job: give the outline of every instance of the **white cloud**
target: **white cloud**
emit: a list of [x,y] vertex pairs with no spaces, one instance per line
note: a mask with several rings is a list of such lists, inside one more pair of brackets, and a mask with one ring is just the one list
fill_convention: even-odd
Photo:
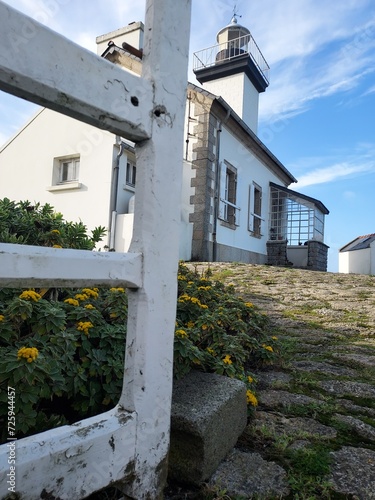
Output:
[[[335,155],[323,157],[313,157],[301,158],[291,166],[298,179],[298,188],[347,179],[371,173],[375,173],[375,144],[361,143],[352,147],[350,152],[345,150],[337,151]],[[344,194],[348,199],[353,197],[354,193],[350,190],[346,190]]]
[[[287,7],[284,14],[284,2],[279,4],[270,17],[267,34],[263,34],[262,50],[271,63],[271,84],[260,104],[260,119],[265,124],[282,119],[290,113],[297,114],[305,112],[315,100],[331,95],[356,88],[364,77],[375,69],[375,13],[363,7],[370,4],[365,0],[356,3],[347,2],[336,11],[337,5],[321,5],[320,0],[314,1],[304,0],[299,3],[297,9],[293,9],[290,0],[285,2]],[[266,21],[258,18],[257,23]],[[294,15],[295,23],[290,23]],[[264,0],[269,3],[273,0]],[[320,14],[324,11],[324,17]]]
[[356,193],[352,191],[344,191],[343,194],[344,199],[348,200],[349,201],[353,200],[357,198],[357,193]]
[[365,91],[362,95],[363,96],[364,96],[375,93],[375,85],[372,86]]
[[[375,9],[372,0],[347,0],[343,2],[327,2],[323,0],[263,0],[262,3],[241,1],[237,3],[242,18],[237,19],[250,29],[257,43],[271,66],[271,85],[260,101],[260,117],[263,127],[275,122],[286,121],[299,114],[306,112],[313,102],[326,96],[344,92],[356,87],[364,76],[375,67]],[[94,52],[96,36],[119,28],[133,21],[145,20],[145,0],[134,2],[115,0],[109,3],[104,0],[31,0],[6,0],[7,3],[33,17],[45,22],[48,26]],[[216,44],[216,32],[231,21],[234,3],[227,0],[201,0],[193,2],[191,40],[191,52]],[[367,93],[375,92],[375,87],[371,87]],[[188,79],[195,81],[191,72]]]
[[298,188],[330,182],[340,179],[347,178],[353,175],[357,175],[361,173],[367,173],[371,171],[375,171],[375,163],[368,162],[363,164],[357,165],[346,163],[339,163],[323,168],[318,169],[301,176],[298,181]]

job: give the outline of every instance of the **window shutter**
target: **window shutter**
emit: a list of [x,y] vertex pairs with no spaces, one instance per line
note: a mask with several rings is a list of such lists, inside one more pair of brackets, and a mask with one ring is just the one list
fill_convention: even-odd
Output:
[[219,212],[218,217],[222,219],[226,218],[225,217],[225,203],[221,200],[225,199],[226,176],[226,166],[224,162],[220,162],[220,170],[219,185],[220,189],[219,192]]
[[249,201],[248,220],[248,230],[250,231],[254,231],[254,224],[253,207],[254,201],[255,195],[254,197],[255,187],[252,183],[249,187]]

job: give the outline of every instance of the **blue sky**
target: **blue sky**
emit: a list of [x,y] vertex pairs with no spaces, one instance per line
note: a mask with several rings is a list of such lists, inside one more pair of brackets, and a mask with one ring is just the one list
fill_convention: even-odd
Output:
[[[330,246],[328,271],[338,271],[338,249],[360,234],[375,233],[375,0],[236,0],[193,0],[190,53],[215,44],[217,31],[230,22],[234,5],[242,16],[238,21],[249,28],[271,68],[270,86],[260,99],[259,137],[300,182],[289,187],[321,200],[331,212],[326,219],[325,241]],[[96,51],[95,37],[135,21],[144,20],[145,1],[111,0],[6,0],[9,4],[90,50]],[[34,105],[0,92],[0,145],[4,142],[36,111]],[[191,69],[191,57],[189,69],[189,80],[197,84]]]

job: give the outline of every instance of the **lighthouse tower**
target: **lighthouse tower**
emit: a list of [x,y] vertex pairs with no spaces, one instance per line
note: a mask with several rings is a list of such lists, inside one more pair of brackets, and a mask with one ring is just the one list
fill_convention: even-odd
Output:
[[259,94],[265,91],[269,84],[269,67],[259,48],[248,29],[238,23],[237,15],[235,12],[230,24],[221,29],[217,35],[217,45],[194,53],[194,65],[193,70],[197,79],[205,89],[214,94],[222,97],[251,129],[257,134],[258,120]]

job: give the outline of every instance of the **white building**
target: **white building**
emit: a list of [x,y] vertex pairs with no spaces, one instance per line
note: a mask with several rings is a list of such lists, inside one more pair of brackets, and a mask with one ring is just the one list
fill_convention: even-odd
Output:
[[[265,91],[269,83],[269,67],[247,28],[238,24],[235,15],[230,24],[218,32],[216,46],[194,53],[194,72],[202,87],[189,83],[185,119],[184,175],[181,204],[180,258],[186,260],[215,261],[235,261],[304,267],[326,271],[328,247],[324,243],[324,216],[329,212],[321,202],[289,189],[290,184],[297,181],[294,177],[257,137],[259,94]],[[101,225],[108,228],[107,248],[125,252],[130,244],[133,222],[132,208],[136,185],[136,159],[133,144],[120,138],[47,109],[41,109],[0,151],[0,197],[50,204],[68,220],[81,220],[90,228]],[[124,28],[97,38],[98,53],[112,64],[119,64],[127,71],[140,75],[142,63],[143,23],[133,23]],[[165,114],[165,127],[173,117],[160,108],[160,115]]]
[[344,246],[339,251],[339,272],[344,273],[375,275],[375,234],[368,234],[356,238]]

